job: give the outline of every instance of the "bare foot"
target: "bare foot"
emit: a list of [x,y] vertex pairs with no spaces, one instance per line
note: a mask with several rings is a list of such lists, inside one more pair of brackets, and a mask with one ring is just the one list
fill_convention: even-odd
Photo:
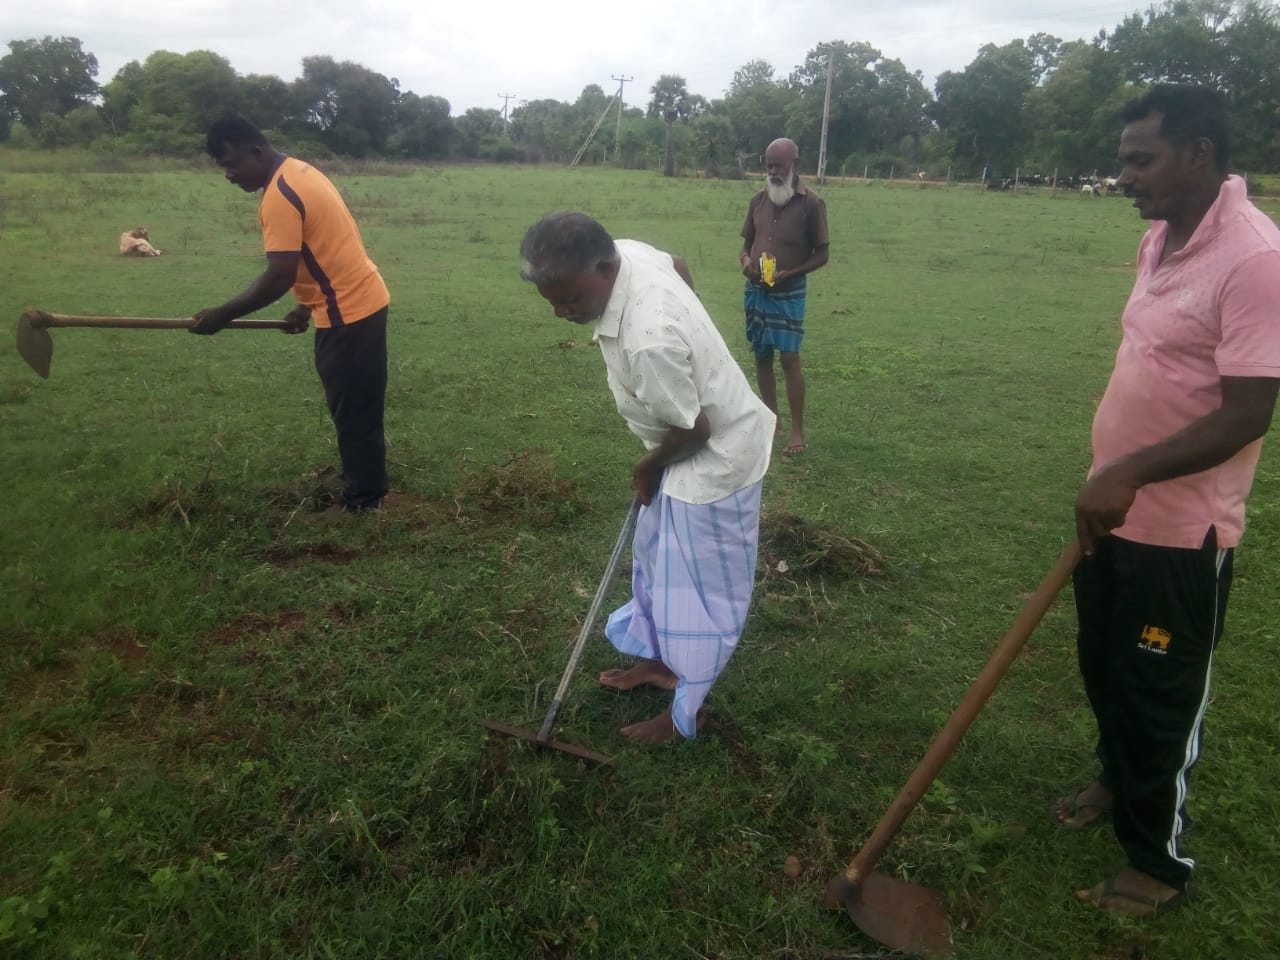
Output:
[[1076,891],[1077,899],[1106,911],[1147,919],[1155,917],[1159,912],[1168,912],[1188,900],[1194,894],[1190,887],[1184,892],[1168,885],[1132,867],[1126,867],[1114,877],[1090,888],[1083,888]]
[[678,678],[661,660],[642,658],[626,670],[613,669],[602,672],[598,677],[598,683],[615,690],[624,691],[646,684],[673,691],[678,684]]
[[[660,744],[679,739],[680,735],[675,726],[670,707],[662,713],[648,720],[622,727],[621,733],[632,742],[646,744]],[[703,714],[700,710],[695,721],[698,729],[702,728]]]
[[1055,821],[1062,826],[1077,828],[1088,826],[1097,823],[1110,814],[1113,803],[1113,795],[1111,790],[1096,780],[1075,793],[1057,799],[1052,806],[1051,813]]

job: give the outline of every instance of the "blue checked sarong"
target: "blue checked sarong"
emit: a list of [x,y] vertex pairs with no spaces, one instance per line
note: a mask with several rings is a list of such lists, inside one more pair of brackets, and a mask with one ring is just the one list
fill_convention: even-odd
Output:
[[803,274],[794,280],[789,280],[780,288],[771,288],[751,280],[746,281],[744,289],[744,304],[747,338],[755,354],[762,358],[769,358],[775,350],[786,352],[799,352],[803,338],[803,325],[807,282],[807,276]]
[[677,730],[688,739],[696,736],[696,716],[709,690],[735,650],[748,610],[753,588],[758,543],[761,481],[729,496],[709,504],[691,504],[660,494],[638,514],[632,550],[632,599],[611,614],[605,627],[608,639],[622,654],[660,660],[678,677],[671,713]]

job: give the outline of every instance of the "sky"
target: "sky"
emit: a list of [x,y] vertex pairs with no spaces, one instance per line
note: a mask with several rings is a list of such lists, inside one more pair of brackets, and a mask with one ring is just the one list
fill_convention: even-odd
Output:
[[930,90],[941,72],[963,70],[984,43],[1002,44],[1043,31],[1065,40],[1091,39],[1149,4],[1116,0],[1083,0],[1071,5],[1041,0],[941,3],[930,0],[891,0],[871,5],[849,0],[648,0],[612,5],[604,0],[544,0],[543,4],[510,0],[464,0],[447,3],[400,0],[170,0],[153,5],[105,0],[11,0],[0,10],[0,44],[50,35],[76,37],[99,62],[98,83],[107,83],[123,65],[158,51],[211,50],[225,57],[239,74],[264,73],[291,80],[300,74],[302,57],[320,54],[351,61],[398,80],[400,91],[445,97],[456,116],[471,108],[513,109],[522,101],[541,99],[574,101],[589,83],[615,93],[619,77],[627,78],[623,100],[629,106],[645,107],[651,87],[664,72],[684,76],[689,91],[711,99],[723,97],[737,68],[756,58],[768,62],[782,80],[821,42],[863,41],[922,74]]

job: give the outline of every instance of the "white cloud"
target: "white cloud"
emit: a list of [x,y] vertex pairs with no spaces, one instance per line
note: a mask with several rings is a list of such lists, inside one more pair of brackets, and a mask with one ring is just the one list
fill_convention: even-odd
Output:
[[772,4],[759,0],[652,0],[626,8],[593,0],[564,0],[540,4],[494,0],[441,4],[383,0],[315,0],[307,5],[270,0],[185,0],[131,8],[97,0],[46,0],[38,4],[8,3],[0,14],[0,41],[75,35],[98,59],[104,84],[126,63],[162,49],[180,53],[206,48],[225,56],[240,74],[267,73],[289,80],[298,75],[304,55],[327,55],[355,62],[399,80],[401,90],[447,98],[456,114],[474,106],[501,109],[501,94],[512,93],[519,99],[574,100],[588,83],[615,91],[613,76],[635,77],[624,93],[629,105],[642,106],[660,73],[678,73],[686,78],[690,91],[712,99],[723,96],[736,69],[754,58],[770,62],[779,78],[787,77],[813,47],[831,40],[864,41],[922,74],[929,86],[942,71],[964,69],[982,45],[1047,32],[1068,40],[1092,37],[1141,7],[1135,3],[1107,2],[1071,7],[1031,0],[1016,6],[984,0],[969,4],[942,4],[926,0],[904,0],[872,10],[843,0],[796,0]]

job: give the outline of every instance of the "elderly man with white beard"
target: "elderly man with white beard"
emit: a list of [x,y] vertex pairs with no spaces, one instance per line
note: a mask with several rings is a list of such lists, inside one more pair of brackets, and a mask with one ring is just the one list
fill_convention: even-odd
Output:
[[762,401],[779,417],[777,430],[782,431],[774,366],[775,351],[780,355],[791,418],[790,434],[782,453],[795,456],[806,450],[803,416],[805,384],[798,356],[802,342],[807,274],[828,263],[829,245],[825,202],[799,181],[799,150],[793,141],[783,138],[774,140],[765,151],[766,187],[753,196],[741,233],[744,242],[739,264],[746,279],[744,297],[747,338],[755,354],[757,382]]

